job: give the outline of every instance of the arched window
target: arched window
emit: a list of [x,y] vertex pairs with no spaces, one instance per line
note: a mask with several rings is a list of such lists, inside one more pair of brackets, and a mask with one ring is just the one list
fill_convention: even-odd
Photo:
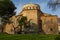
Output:
[[35,9],[34,5],[33,8],[34,9]]
[[28,9],[31,9],[31,7],[28,7]]
[[52,27],[51,29],[50,27],[50,31],[53,31]]

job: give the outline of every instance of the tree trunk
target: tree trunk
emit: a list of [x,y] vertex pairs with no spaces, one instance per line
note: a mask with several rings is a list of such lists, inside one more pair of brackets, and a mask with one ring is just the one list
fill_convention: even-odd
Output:
[[24,34],[24,24],[22,27],[22,34]]

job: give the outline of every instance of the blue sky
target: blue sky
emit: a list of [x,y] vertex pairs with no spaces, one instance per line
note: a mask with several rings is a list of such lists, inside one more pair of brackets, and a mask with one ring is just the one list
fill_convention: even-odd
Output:
[[54,15],[58,15],[59,18],[60,16],[60,8],[58,8],[54,11],[53,11],[49,8],[48,8],[47,4],[49,0],[12,0],[15,5],[17,8],[16,10],[17,14],[22,11],[22,6],[29,3],[39,4],[42,12],[45,13],[51,14]]

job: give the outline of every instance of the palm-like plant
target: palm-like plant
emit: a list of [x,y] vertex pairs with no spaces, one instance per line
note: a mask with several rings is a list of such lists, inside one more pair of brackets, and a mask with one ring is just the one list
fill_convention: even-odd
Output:
[[28,26],[26,25],[27,23],[27,17],[23,16],[19,19],[18,18],[18,22],[20,27],[20,32],[24,31],[24,28],[22,28]]

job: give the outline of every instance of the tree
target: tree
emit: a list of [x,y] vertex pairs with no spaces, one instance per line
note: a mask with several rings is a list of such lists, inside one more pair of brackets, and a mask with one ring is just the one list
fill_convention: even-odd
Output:
[[59,6],[60,8],[59,4],[60,6],[60,0],[49,0],[48,5],[50,9],[51,7],[53,11],[54,10]]
[[33,29],[34,31],[35,27],[34,29],[35,23],[32,22],[32,19],[27,20],[27,17],[22,15],[19,19],[18,17],[18,21],[20,29],[20,33],[24,32],[22,33],[28,33],[33,32],[31,30]]
[[18,18],[18,22],[20,27],[20,32],[21,34],[23,30],[24,32],[24,27],[28,26],[27,25],[27,17],[23,16],[20,18]]
[[[13,16],[14,14],[15,16],[15,11],[14,11],[16,8],[12,1],[10,0],[2,0],[4,1],[0,1],[0,16],[2,19],[1,20],[3,25],[4,25],[8,22],[9,22],[9,18]],[[3,27],[4,27],[5,26],[3,26]]]

